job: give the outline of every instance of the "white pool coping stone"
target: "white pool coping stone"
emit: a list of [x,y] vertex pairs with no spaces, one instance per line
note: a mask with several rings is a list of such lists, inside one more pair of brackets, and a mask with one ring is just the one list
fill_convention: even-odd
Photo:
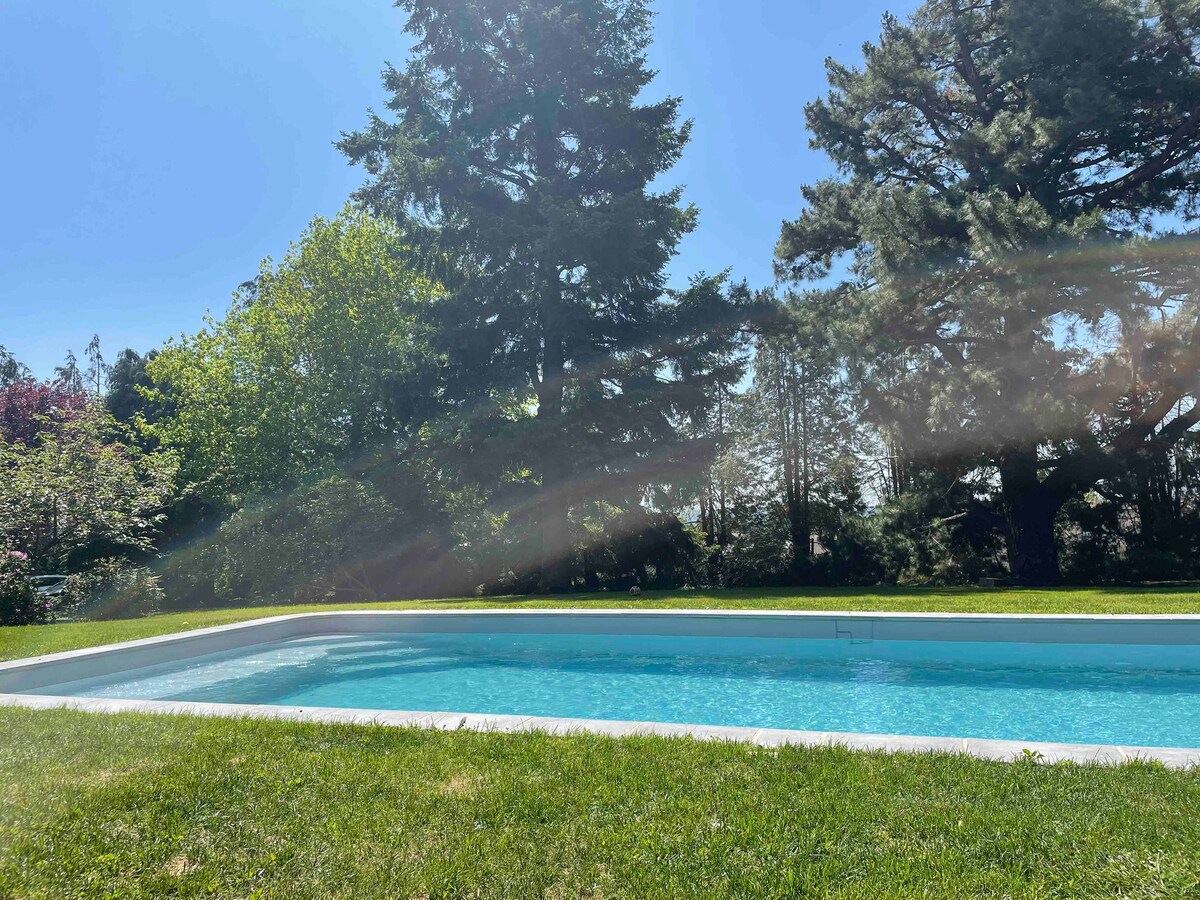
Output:
[[[727,626],[742,634],[764,631],[770,635],[880,639],[1063,641],[1074,632],[1077,642],[1194,644],[1200,653],[1200,615],[1161,616],[840,612],[836,611],[562,610],[454,610],[325,612],[285,615],[0,663],[0,707],[63,708],[87,712],[168,714],[509,733],[536,732],[558,735],[587,733],[613,737],[646,735],[740,742],[773,748],[786,746],[835,747],[861,751],[959,753],[990,760],[1119,764],[1133,760],[1156,761],[1170,768],[1200,767],[1200,748],[1168,748],[834,732],[429,711],[403,711],[149,700],[93,699],[1,691],[30,690],[64,682],[263,642],[320,634],[402,632],[401,618],[417,632],[451,624],[454,630],[528,632],[532,619],[540,619],[541,630],[564,633],[678,634],[681,622],[693,622],[692,633],[728,634]],[[590,626],[622,625],[621,631],[569,627],[566,616]],[[880,630],[898,637],[879,638]],[[136,663],[119,665],[123,658]]]

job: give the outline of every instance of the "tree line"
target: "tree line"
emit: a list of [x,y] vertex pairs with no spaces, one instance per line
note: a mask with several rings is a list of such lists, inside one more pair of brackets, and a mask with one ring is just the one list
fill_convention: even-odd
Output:
[[[143,357],[127,349],[108,368],[97,340],[42,385],[1,352],[5,565],[11,574],[71,569],[115,609],[132,603],[190,606],[253,601],[723,585],[963,583],[990,576],[1024,584],[1189,579],[1200,575],[1200,330],[1194,226],[1200,182],[1200,9],[1180,0],[930,0],[905,22],[889,16],[857,65],[827,62],[829,93],[803,107],[812,145],[836,163],[833,176],[801,187],[802,202],[774,248],[777,284],[751,288],[721,263],[672,289],[666,268],[700,216],[667,181],[691,136],[678,98],[644,102],[653,19],[645,0],[402,0],[414,46],[406,67],[386,69],[387,109],[338,143],[367,180],[338,217],[315,220],[286,255],[240,287],[226,316]],[[38,550],[22,499],[68,445],[115,462],[104,470],[128,502],[49,550]]]

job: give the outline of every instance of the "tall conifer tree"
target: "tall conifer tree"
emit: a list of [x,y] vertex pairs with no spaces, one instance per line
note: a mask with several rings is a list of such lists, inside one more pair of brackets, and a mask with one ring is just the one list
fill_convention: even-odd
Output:
[[630,499],[647,479],[678,461],[673,417],[692,389],[672,373],[690,369],[675,364],[720,324],[696,319],[697,309],[665,289],[665,267],[696,218],[677,188],[658,191],[649,186],[680,158],[691,124],[680,121],[678,97],[643,103],[638,97],[654,76],[645,63],[652,18],[646,0],[399,0],[416,43],[408,66],[385,71],[389,116],[372,116],[366,129],[345,136],[340,148],[371,176],[358,198],[374,211],[394,218],[451,292],[438,306],[438,331],[446,362],[446,399],[470,413],[470,430],[491,458],[505,456],[516,479],[534,493],[529,512],[540,544],[536,563],[542,588],[563,588],[571,582],[569,509],[576,498],[594,499],[607,490]]
[[828,62],[829,95],[805,108],[813,145],[832,156],[839,174],[803,189],[807,209],[783,228],[778,253],[781,274],[801,279],[846,275],[823,293],[853,325],[847,345],[865,365],[873,410],[939,454],[953,453],[998,472],[1012,572],[1026,584],[1057,581],[1054,518],[1066,501],[1129,469],[1139,455],[1161,455],[1200,421],[1200,311],[1196,291],[1200,262],[1193,233],[1175,233],[1200,215],[1200,7],[1185,0],[928,0],[907,23],[888,17],[879,43],[867,45],[861,68]]

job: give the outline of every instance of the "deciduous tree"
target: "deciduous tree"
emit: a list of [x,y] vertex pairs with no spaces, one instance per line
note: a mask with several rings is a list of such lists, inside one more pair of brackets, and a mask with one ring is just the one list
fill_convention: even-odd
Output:
[[134,550],[149,550],[174,485],[177,463],[171,453],[147,453],[114,439],[118,424],[100,408],[94,405],[40,435],[37,445],[0,440],[0,546],[27,555],[35,569],[44,572],[68,561],[72,554],[102,540],[106,546]]
[[428,351],[420,322],[439,288],[406,263],[406,248],[393,227],[349,209],[333,220],[317,219],[278,265],[266,260],[257,279],[241,291],[225,318],[192,336],[169,342],[145,369],[159,390],[149,398],[170,410],[146,428],[161,444],[181,450],[185,477],[211,499],[254,496],[285,488],[327,467],[412,436],[435,414],[438,402],[436,361]]

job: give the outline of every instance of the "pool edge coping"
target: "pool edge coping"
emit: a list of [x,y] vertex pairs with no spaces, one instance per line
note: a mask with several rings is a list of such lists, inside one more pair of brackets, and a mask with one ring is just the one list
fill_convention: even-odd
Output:
[[425,711],[400,711],[297,706],[150,700],[92,699],[46,695],[0,694],[0,708],[56,709],[105,714],[184,715],[233,719],[256,719],[305,723],[517,734],[540,733],[556,736],[591,734],[615,739],[642,736],[720,741],[770,748],[791,747],[836,748],[854,751],[919,754],[924,753],[958,754],[991,761],[1117,765],[1137,761],[1156,762],[1173,769],[1200,768],[1200,748],[1172,748],[1015,741],[1011,740],[795,730],[752,727]]
[[[1144,747],[973,738],[816,731],[747,727],[426,711],[399,711],[153,700],[93,699],[37,694],[0,693],[0,708],[67,709],[86,712],[168,714],[346,724],[512,733],[537,732],[558,735],[585,733],[614,737],[652,735],[747,743],[765,747],[793,746],[838,747],[850,750],[918,753],[927,752],[957,753],[990,760],[1119,764],[1137,760],[1158,762],[1170,768],[1200,767],[1200,748]],[[1087,614],[900,612],[811,610],[614,609],[560,608],[511,610],[343,610],[285,614],[0,662],[0,674],[57,661],[65,661],[168,643],[185,643],[220,633],[247,630],[275,623],[343,616],[382,616],[667,615],[739,617],[878,617],[916,619],[964,619],[1014,621],[1200,621],[1200,614]]]

